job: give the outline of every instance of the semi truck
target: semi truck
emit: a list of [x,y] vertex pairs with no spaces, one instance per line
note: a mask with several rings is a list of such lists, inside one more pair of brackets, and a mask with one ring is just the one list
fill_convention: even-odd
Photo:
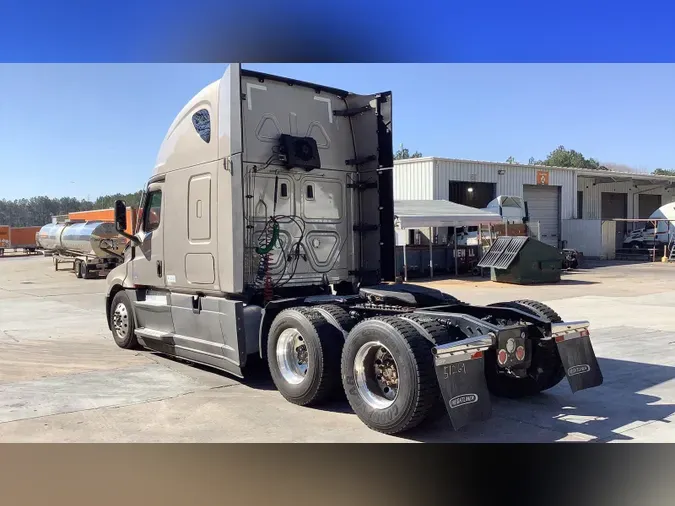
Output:
[[645,226],[637,228],[625,234],[623,242],[624,247],[634,249],[638,249],[656,247],[671,246],[675,240],[675,202],[671,202],[663,205],[652,213],[645,221]]
[[3,256],[6,249],[11,249],[15,251],[22,250],[26,253],[35,253],[37,248],[36,239],[36,234],[40,228],[32,226],[24,227],[13,227],[6,225],[0,225],[0,256]]
[[386,92],[365,95],[241,68],[231,63],[219,80],[207,86],[186,104],[169,127],[143,195],[140,222],[135,234],[126,234],[126,203],[116,201],[116,230],[129,239],[123,262],[108,274],[105,307],[108,326],[117,345],[126,349],[144,348],[215,368],[242,378],[264,364],[280,394],[289,402],[304,406],[317,405],[344,394],[358,417],[373,430],[394,435],[412,429],[443,404],[455,430],[491,415],[490,394],[522,398],[551,388],[567,377],[572,392],[596,386],[604,381],[589,338],[589,321],[563,321],[553,309],[531,299],[475,306],[436,290],[395,282],[393,203],[392,93]]
[[90,221],[79,221],[53,222],[42,227],[37,234],[37,241],[41,249],[52,256],[54,268],[57,272],[62,264],[70,265],[77,277],[86,279],[98,277],[104,277],[123,260],[123,252],[128,240],[117,232],[115,223],[96,220]]

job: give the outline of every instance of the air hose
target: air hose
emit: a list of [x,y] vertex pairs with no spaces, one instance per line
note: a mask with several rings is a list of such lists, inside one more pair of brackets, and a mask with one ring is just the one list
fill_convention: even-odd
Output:
[[[265,255],[271,252],[274,248],[279,238],[279,225],[277,221],[272,216],[271,220],[273,224],[272,237],[269,243],[265,246],[256,248],[256,252],[260,255]],[[275,177],[274,193],[273,202],[273,216],[276,212],[276,208],[278,199],[278,188],[279,178],[277,174]]]
[[279,238],[279,223],[275,220],[273,220],[272,235],[270,242],[266,245],[261,247],[256,247],[256,253],[260,255],[266,255],[273,250]]

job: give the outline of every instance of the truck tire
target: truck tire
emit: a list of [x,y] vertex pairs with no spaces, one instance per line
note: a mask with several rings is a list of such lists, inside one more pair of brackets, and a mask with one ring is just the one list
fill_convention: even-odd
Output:
[[267,357],[270,374],[275,385],[282,396],[290,402],[304,406],[316,404],[331,398],[340,387],[340,358],[344,338],[340,331],[319,312],[310,308],[297,307],[281,311],[273,321],[270,327],[267,343]]
[[427,417],[439,398],[440,391],[436,378],[431,351],[432,343],[418,331],[411,322],[397,316],[386,316],[367,319],[355,326],[349,334],[342,355],[342,382],[349,404],[362,422],[373,430],[387,434],[397,434],[417,426]]
[[452,340],[449,335],[447,327],[434,319],[413,313],[408,314],[404,314],[397,316],[405,321],[410,321],[420,334],[422,334],[432,345],[445,344]]
[[[510,398],[520,398],[535,395],[556,386],[566,375],[555,343],[549,342],[533,347],[533,354],[531,366],[528,370],[528,376],[524,378],[515,378],[496,373],[498,369],[496,358],[496,350],[489,350],[485,352],[485,359],[486,377],[489,390],[495,395]],[[519,300],[500,303],[490,305],[510,307],[529,313],[554,323],[561,322],[561,317],[550,307],[540,302],[529,300]]]
[[338,329],[345,337],[358,321],[353,317],[343,308],[337,305],[331,304],[327,305],[322,305],[311,307],[315,310],[322,314],[322,315],[327,321]]
[[[431,318],[413,313],[409,314],[399,315],[400,318],[411,322],[422,335],[434,346],[447,343],[459,339],[467,337],[456,331],[452,337],[447,326]],[[430,412],[427,418],[437,419],[447,415],[445,404],[442,393],[439,387],[437,400]]]
[[81,266],[82,262],[78,260],[76,260],[74,266],[75,274],[77,278],[81,278],[83,277],[82,275]]
[[128,295],[125,290],[120,290],[112,299],[110,311],[110,326],[114,340],[118,346],[124,349],[136,349],[141,348],[135,335],[135,323],[132,305]]

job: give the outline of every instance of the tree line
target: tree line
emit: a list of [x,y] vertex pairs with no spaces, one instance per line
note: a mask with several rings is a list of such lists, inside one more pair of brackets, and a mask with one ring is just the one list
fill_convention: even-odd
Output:
[[[50,222],[52,216],[68,214],[70,212],[112,208],[116,199],[124,200],[128,205],[136,207],[140,205],[141,191],[135,193],[107,195],[99,197],[94,201],[76,199],[71,197],[51,198],[44,196],[33,197],[29,199],[5,200],[0,200],[0,224],[18,227],[43,225]],[[609,168],[593,158],[587,158],[581,153],[559,145],[555,150],[551,151],[545,159],[541,160],[530,158],[526,164],[534,165],[582,168],[600,170],[609,170]],[[418,151],[412,152],[401,144],[394,157],[396,160],[423,157],[422,153]],[[675,170],[659,168],[651,172],[656,175],[668,175],[675,176]],[[505,163],[518,163],[514,157],[509,157]]]
[[[604,170],[627,171],[627,167],[616,164],[602,164],[596,159],[591,157],[587,158],[581,153],[572,149],[568,149],[561,145],[552,151],[542,160],[530,157],[526,165],[534,165],[556,167],[566,167],[599,170]],[[402,143],[395,154],[394,159],[401,160],[399,159],[419,158],[423,156],[421,152],[417,151],[411,154],[408,148],[405,148]],[[675,169],[670,169],[658,168],[650,172],[654,175],[662,175],[675,176]],[[505,161],[505,163],[512,164],[520,163],[511,155]]]
[[50,222],[53,215],[65,215],[71,212],[86,211],[97,209],[106,209],[114,207],[115,200],[120,199],[125,201],[127,205],[137,207],[140,203],[141,191],[135,193],[106,195],[99,197],[93,201],[70,197],[52,198],[44,196],[12,200],[0,199],[0,224],[16,227],[31,226],[40,226]]
[[[538,160],[531,156],[527,163],[529,165],[538,165],[556,167],[568,167],[599,170],[607,170],[628,171],[626,166],[614,164],[602,164],[597,160],[593,158],[587,158],[581,153],[572,149],[567,149],[562,145],[550,152],[546,158],[542,160]],[[671,169],[657,168],[650,173],[654,175],[664,175],[675,176],[675,170]],[[518,163],[512,155],[505,162],[510,164]]]

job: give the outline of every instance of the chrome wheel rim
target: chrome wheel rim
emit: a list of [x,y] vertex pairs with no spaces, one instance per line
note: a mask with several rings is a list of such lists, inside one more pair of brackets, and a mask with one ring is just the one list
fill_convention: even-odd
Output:
[[283,330],[276,344],[276,351],[277,363],[281,374],[284,380],[291,384],[299,384],[304,380],[307,374],[309,363],[307,349],[304,338],[298,330],[293,328]]
[[398,367],[396,362],[388,348],[378,341],[370,341],[361,346],[354,357],[354,376],[359,396],[370,406],[375,409],[386,409],[394,403],[398,395],[399,387]]
[[118,337],[122,339],[126,338],[129,330],[129,316],[125,305],[120,302],[115,308],[113,315],[113,327]]

